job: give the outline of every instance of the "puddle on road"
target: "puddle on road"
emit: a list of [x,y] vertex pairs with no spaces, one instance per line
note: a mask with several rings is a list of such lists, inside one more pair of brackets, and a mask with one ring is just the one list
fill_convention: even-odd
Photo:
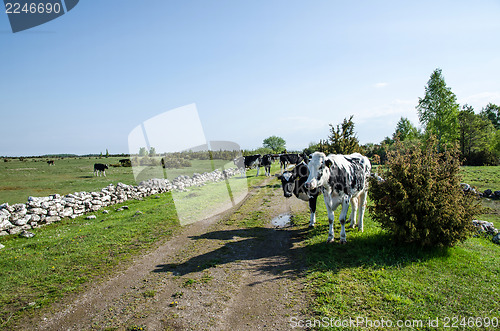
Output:
[[283,214],[281,214],[278,216],[271,220],[271,224],[276,227],[283,228],[281,227],[286,227],[291,225],[291,215],[287,213]]

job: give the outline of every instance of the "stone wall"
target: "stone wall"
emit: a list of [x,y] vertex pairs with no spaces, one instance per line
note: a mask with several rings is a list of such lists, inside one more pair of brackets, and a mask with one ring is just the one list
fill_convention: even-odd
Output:
[[171,181],[164,179],[152,179],[142,182],[135,186],[119,183],[115,186],[111,184],[97,192],[77,192],[63,196],[56,194],[45,197],[29,197],[27,204],[20,203],[12,205],[5,203],[0,205],[0,235],[16,234],[23,231],[59,221],[64,217],[75,218],[88,212],[94,212],[104,207],[123,202],[130,199],[140,199],[144,197],[173,190],[178,191],[186,191],[189,187],[205,185],[210,182],[218,182],[236,174],[236,169],[231,168],[223,171],[218,169],[209,173],[200,174],[196,173],[191,177],[187,176],[180,176]]

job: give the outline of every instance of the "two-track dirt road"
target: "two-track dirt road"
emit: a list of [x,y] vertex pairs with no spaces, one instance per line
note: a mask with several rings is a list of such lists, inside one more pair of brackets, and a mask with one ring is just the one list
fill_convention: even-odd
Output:
[[272,218],[284,213],[294,214],[305,211],[308,204],[295,198],[285,199],[276,182],[270,178],[259,186],[252,188],[247,198],[236,208],[221,215],[186,226],[180,233],[161,244],[157,249],[143,256],[137,257],[129,266],[101,283],[89,285],[85,291],[54,305],[50,310],[25,322],[24,327],[42,330],[84,330],[95,329],[140,330],[168,330],[172,329],[191,330],[251,330],[258,329],[289,330],[291,317],[306,318],[307,296],[303,288],[304,262],[303,258],[302,235],[304,228],[294,226],[276,229],[271,223]]

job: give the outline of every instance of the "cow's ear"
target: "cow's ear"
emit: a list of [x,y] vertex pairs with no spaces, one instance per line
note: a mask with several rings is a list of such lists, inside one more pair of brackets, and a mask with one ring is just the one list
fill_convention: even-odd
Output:
[[325,161],[325,165],[329,168],[333,165],[332,159],[331,161],[328,157]]

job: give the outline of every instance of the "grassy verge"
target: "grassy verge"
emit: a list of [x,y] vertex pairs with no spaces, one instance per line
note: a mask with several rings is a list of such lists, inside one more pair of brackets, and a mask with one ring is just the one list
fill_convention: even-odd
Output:
[[[158,241],[167,238],[180,227],[172,192],[153,197],[146,198],[142,201],[130,200],[124,203],[107,207],[109,214],[104,214],[100,211],[94,213],[98,218],[91,220],[86,220],[84,215],[73,220],[68,219],[43,227],[31,230],[36,237],[28,239],[13,235],[0,238],[0,243],[6,246],[0,252],[0,329],[11,329],[17,320],[28,314],[32,314],[70,293],[81,291],[83,285],[107,275],[118,265],[129,260],[134,256],[152,249]],[[182,198],[193,204],[207,208],[206,192],[227,192],[227,185],[223,182],[210,184],[184,193]],[[250,177],[240,179],[249,185],[257,185],[267,177],[263,176],[255,177],[256,169],[246,173]],[[130,209],[117,212],[116,209],[126,204]],[[193,209],[195,213],[203,210]],[[204,198],[196,201],[197,196]]]
[[[464,182],[476,187],[480,192],[490,188],[493,191],[500,190],[500,166],[485,166],[483,167],[463,167],[463,180]],[[500,201],[498,200],[482,199],[482,204],[485,208],[483,214],[478,216],[478,219],[486,221],[493,222],[496,228],[500,228]]]
[[37,236],[29,239],[13,236],[0,238],[0,243],[6,246],[0,252],[0,328],[6,328],[25,313],[30,314],[62,297],[66,294],[81,289],[80,285],[99,276],[104,276],[114,267],[134,255],[149,249],[157,241],[170,235],[179,226],[171,194],[165,193],[156,198],[147,198],[143,201],[132,200],[127,202],[128,210],[114,211],[123,204],[108,207],[109,214],[95,213],[96,219],[90,220],[80,217],[73,220],[69,219],[40,228],[32,230]]
[[[450,327],[454,318],[478,319],[493,318],[500,319],[500,304],[498,300],[500,293],[500,247],[482,238],[472,238],[454,248],[441,250],[424,250],[410,246],[399,246],[394,244],[381,228],[366,215],[364,233],[360,233],[356,230],[347,230],[348,245],[327,245],[328,222],[324,203],[318,202],[318,225],[306,235],[308,274],[306,281],[313,295],[312,311],[317,322],[327,320],[329,323],[317,324],[315,328],[320,329],[332,326],[336,328],[334,321],[360,318],[359,329],[374,329],[369,325],[370,321],[392,321],[392,329],[437,329],[429,326],[429,319],[433,322],[438,319],[439,329],[443,329],[448,317]],[[296,221],[304,228],[308,223],[308,214],[297,216]],[[341,229],[337,219],[335,228],[337,240]],[[410,324],[397,327],[398,320]],[[337,329],[355,329],[346,325]],[[458,323],[459,329],[465,329],[460,325],[461,319]]]

